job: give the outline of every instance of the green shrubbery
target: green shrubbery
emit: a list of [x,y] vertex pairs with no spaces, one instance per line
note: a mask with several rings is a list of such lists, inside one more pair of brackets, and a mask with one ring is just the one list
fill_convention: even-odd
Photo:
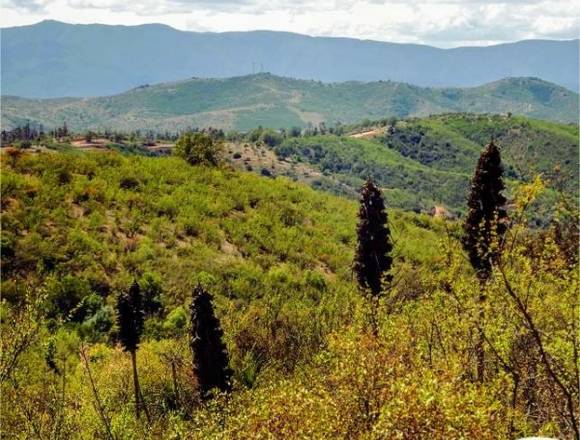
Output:
[[[2,411],[2,430],[16,436],[50,438],[57,431],[62,438],[108,438],[108,428],[115,438],[511,438],[534,434],[565,437],[571,433],[565,402],[566,389],[577,399],[574,377],[574,340],[571,333],[578,282],[573,255],[566,243],[574,233],[564,214],[557,217],[561,222],[544,230],[527,230],[527,206],[542,191],[541,181],[517,188],[503,266],[489,275],[484,322],[477,323],[479,286],[460,245],[461,227],[456,222],[389,209],[389,223],[393,245],[392,284],[377,304],[377,336],[368,333],[372,313],[358,292],[352,274],[357,203],[327,195],[281,178],[267,179],[218,167],[191,166],[180,158],[152,158],[112,154],[24,154],[13,161],[2,161],[2,182],[9,182],[9,200],[2,200],[2,297],[3,347],[0,363],[2,396],[8,404]],[[220,321],[233,372],[233,392],[201,403],[187,334],[192,287],[199,284],[212,291],[215,315]],[[130,358],[117,343],[115,296],[128,290],[136,279],[147,311],[138,355],[140,388],[151,420],[135,420]],[[474,338],[480,326],[485,333],[486,376],[481,383],[475,382]],[[539,333],[548,363],[544,362],[529,335],[529,326],[507,288],[523,300]],[[548,365],[562,378],[563,387],[554,386]],[[139,185],[121,185],[126,176],[135,176]],[[65,170],[66,179],[59,179],[54,170]]]
[[[435,205],[443,205],[459,214],[464,212],[472,169],[481,149],[493,137],[502,150],[504,172],[509,186],[517,181],[529,181],[537,174],[544,175],[552,190],[556,187],[556,179],[564,180],[561,184],[566,192],[577,193],[578,168],[572,159],[578,148],[578,127],[517,117],[493,115],[451,114],[420,119],[390,120],[362,123],[347,128],[355,131],[391,124],[389,130],[371,139],[351,138],[333,135],[290,138],[272,148],[280,158],[306,162],[318,168],[324,173],[336,178],[334,185],[325,185],[324,189],[340,194],[345,194],[345,185],[353,194],[369,176],[384,188],[390,205],[409,210],[428,211]],[[314,181],[313,186],[322,187],[322,181]],[[541,201],[542,205],[549,206],[551,202]],[[544,212],[536,218],[546,217]]]
[[174,154],[184,159],[192,165],[197,165],[216,166],[222,161],[223,147],[219,140],[214,139],[208,134],[201,132],[194,132],[196,133],[187,132],[178,139],[175,145]]

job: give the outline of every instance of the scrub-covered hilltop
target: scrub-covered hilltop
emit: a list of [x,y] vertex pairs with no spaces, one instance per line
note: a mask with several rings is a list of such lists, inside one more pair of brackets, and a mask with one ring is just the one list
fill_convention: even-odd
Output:
[[146,84],[123,93],[110,96],[87,98],[28,99],[11,96],[2,96],[2,126],[9,128],[29,121],[52,129],[66,122],[74,130],[139,130],[176,131],[193,127],[250,130],[260,126],[276,128],[304,127],[325,122],[327,126],[356,122],[365,118],[376,119],[388,117],[421,117],[449,112],[506,113],[563,122],[578,122],[578,94],[563,87],[535,78],[509,78],[469,88],[430,88],[389,81],[325,83],[281,77],[268,73],[221,79],[189,79],[170,83]]

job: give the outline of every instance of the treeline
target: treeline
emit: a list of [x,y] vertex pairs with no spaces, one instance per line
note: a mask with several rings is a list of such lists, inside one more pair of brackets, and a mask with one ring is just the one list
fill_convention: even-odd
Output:
[[47,139],[58,139],[67,137],[70,133],[65,122],[62,126],[45,132],[44,126],[41,124],[32,124],[28,121],[27,123],[10,130],[2,130],[0,136],[0,145],[3,146],[10,145],[16,143],[22,148],[29,148],[34,143],[39,143]]
[[68,142],[75,138],[80,138],[90,142],[97,138],[107,139],[113,143],[140,143],[145,146],[154,145],[156,141],[166,141],[173,142],[177,140],[180,134],[167,131],[160,132],[151,130],[144,131],[138,130],[129,132],[125,132],[106,130],[89,130],[78,132],[70,130],[65,122],[62,126],[51,129],[46,131],[42,124],[36,124],[28,122],[25,124],[14,128],[10,130],[2,130],[1,135],[1,146],[14,145],[23,148],[28,148],[34,144],[43,144],[49,141]]
[[274,129],[260,126],[247,132],[232,130],[226,132],[222,129],[210,127],[203,128],[193,127],[184,130],[176,131],[136,130],[127,132],[112,130],[95,130],[73,131],[68,128],[66,122],[60,127],[46,131],[42,124],[27,123],[9,130],[1,130],[1,146],[7,146],[11,145],[23,148],[28,148],[34,144],[41,145],[49,141],[68,142],[75,138],[84,140],[89,143],[96,139],[106,139],[112,143],[145,146],[154,146],[159,142],[175,143],[184,133],[203,133],[208,135],[215,140],[260,142],[271,147],[281,144],[285,139],[331,134],[340,136],[346,133],[346,126],[339,124],[329,127],[323,122],[317,125],[310,124],[305,128],[298,127]]
[[338,123],[328,127],[324,121],[318,124],[309,124],[304,128],[297,127],[274,129],[260,126],[254,129],[244,133],[235,131],[228,131],[226,134],[226,140],[239,141],[260,142],[268,146],[273,147],[281,144],[287,139],[324,135],[332,135],[341,136],[348,132],[348,126]]

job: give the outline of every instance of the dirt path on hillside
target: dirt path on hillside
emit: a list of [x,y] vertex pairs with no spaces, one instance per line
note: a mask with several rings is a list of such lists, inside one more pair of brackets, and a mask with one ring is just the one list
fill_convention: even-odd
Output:
[[356,133],[349,135],[350,138],[368,138],[380,136],[384,134],[385,130],[382,126],[381,128],[378,128],[362,132]]

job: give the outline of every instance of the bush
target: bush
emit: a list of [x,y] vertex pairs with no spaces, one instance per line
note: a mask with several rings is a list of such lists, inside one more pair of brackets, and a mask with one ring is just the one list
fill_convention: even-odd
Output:
[[169,313],[163,323],[163,328],[169,336],[173,336],[181,334],[186,327],[187,323],[187,312],[183,306],[178,306]]
[[22,149],[28,149],[32,146],[32,142],[28,140],[23,140],[18,143],[18,147]]
[[102,306],[91,316],[86,319],[85,320],[80,327],[79,332],[80,335],[93,342],[101,341],[105,335],[107,335],[113,326],[114,316],[112,308],[109,306]]
[[143,300],[143,307],[145,315],[149,316],[160,313],[162,310],[161,298],[162,292],[162,287],[161,278],[158,273],[147,272],[142,277],[139,283]]
[[223,145],[220,141],[215,141],[207,134],[199,132],[195,133],[190,132],[182,135],[178,140],[175,146],[174,154],[186,160],[189,164],[194,165],[216,166],[221,163],[223,151]]
[[139,180],[136,177],[132,176],[126,176],[122,177],[119,184],[120,188],[125,189],[129,189],[127,190],[138,188],[140,184]]
[[283,142],[284,138],[281,134],[276,132],[272,130],[264,130],[264,131],[261,136],[260,139],[263,143],[271,147],[277,146]]
[[80,304],[83,299],[91,294],[89,283],[84,280],[71,275],[66,275],[60,279],[52,278],[48,281],[47,286],[49,305],[49,317],[62,317],[66,319],[71,318],[74,320],[84,319],[84,313],[79,309],[79,316],[75,313],[71,316],[68,315],[75,310]]

